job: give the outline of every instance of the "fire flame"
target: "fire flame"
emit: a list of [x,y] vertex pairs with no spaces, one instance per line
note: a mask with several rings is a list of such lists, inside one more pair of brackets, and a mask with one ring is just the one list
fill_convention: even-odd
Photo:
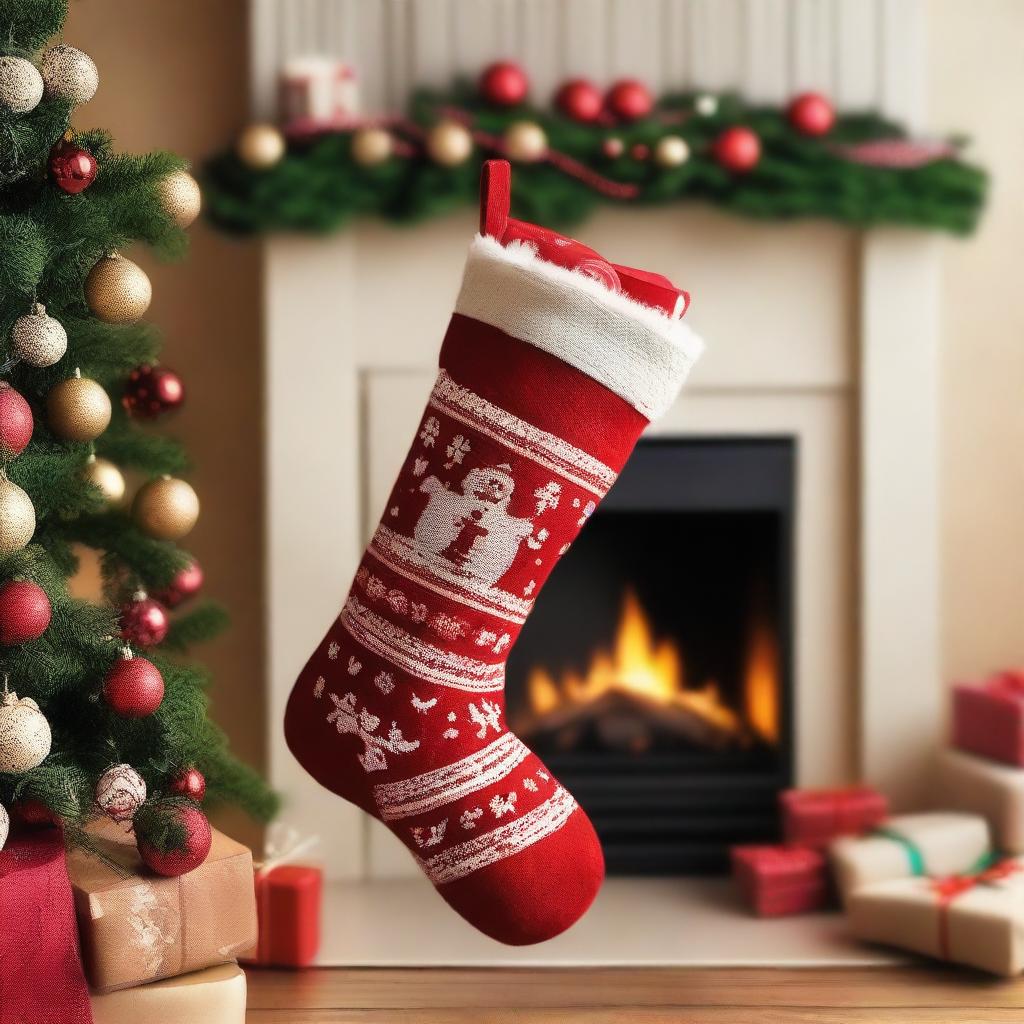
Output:
[[624,693],[671,708],[683,709],[712,725],[720,734],[730,734],[740,740],[749,739],[751,729],[770,744],[778,740],[778,657],[774,634],[767,624],[758,624],[752,633],[745,674],[742,713],[730,707],[722,697],[717,683],[711,678],[698,687],[687,686],[682,652],[671,639],[656,639],[650,622],[635,592],[627,588],[612,649],[595,652],[585,673],[566,670],[557,681],[545,667],[533,667],[527,679],[528,703],[533,721],[567,706],[592,702],[611,692]]

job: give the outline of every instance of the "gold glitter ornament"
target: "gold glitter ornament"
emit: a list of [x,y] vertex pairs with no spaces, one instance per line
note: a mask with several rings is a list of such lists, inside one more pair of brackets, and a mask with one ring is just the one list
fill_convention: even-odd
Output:
[[653,155],[654,162],[660,167],[668,169],[680,166],[688,160],[690,155],[689,146],[683,138],[677,135],[667,135],[660,139],[654,146]]
[[434,162],[444,167],[453,167],[461,165],[472,155],[473,143],[469,130],[460,123],[450,120],[441,120],[428,131],[425,143],[427,153]]
[[126,485],[124,477],[119,469],[114,463],[107,459],[92,455],[82,470],[82,475],[85,480],[99,489],[108,506],[117,507],[121,505],[124,499],[126,491]]
[[86,278],[84,288],[86,301],[94,315],[105,322],[115,324],[131,324],[139,320],[146,312],[152,299],[152,285],[146,273],[133,262],[115,253],[98,260]]
[[42,99],[44,86],[43,79],[38,69],[27,59],[15,56],[0,56],[0,105],[13,113],[25,113],[34,109]]
[[108,427],[111,417],[111,402],[105,390],[96,381],[76,375],[55,385],[47,395],[47,418],[51,431],[60,439],[81,442],[94,440]]
[[66,332],[60,322],[46,314],[45,306],[36,302],[33,312],[17,319],[11,329],[10,340],[11,349],[16,356],[30,365],[39,368],[49,367],[59,361],[66,352],[68,341]]
[[530,121],[518,121],[510,125],[506,130],[504,136],[504,145],[506,153],[512,160],[523,162],[535,162],[544,158],[548,148],[547,137],[542,127],[537,123]]
[[57,44],[44,53],[41,62],[41,72],[47,97],[65,100],[75,104],[87,103],[98,89],[99,79],[96,64],[86,53],[66,44]]
[[351,151],[353,159],[361,166],[368,167],[376,166],[388,160],[393,154],[393,141],[391,136],[386,130],[376,127],[359,128],[353,135],[351,141]]
[[239,137],[236,143],[236,154],[243,163],[254,169],[267,169],[278,163],[284,156],[286,149],[285,138],[276,127],[270,124],[259,123],[248,126]]
[[132,509],[132,516],[137,526],[150,537],[163,540],[178,540],[189,533],[197,521],[200,509],[198,497],[192,487],[184,480],[166,476],[149,481],[140,488],[135,497]]
[[188,227],[196,220],[201,208],[201,193],[199,185],[193,176],[184,170],[175,170],[165,177],[158,183],[156,191],[162,206],[178,227],[183,229]]
[[0,555],[10,554],[25,547],[32,538],[35,531],[36,521],[34,507],[27,493],[19,486],[5,477],[0,475]]
[[35,701],[30,698],[19,699],[15,692],[5,692],[0,700],[0,773],[20,775],[36,767],[43,762],[50,752],[52,741],[51,731],[48,723]]

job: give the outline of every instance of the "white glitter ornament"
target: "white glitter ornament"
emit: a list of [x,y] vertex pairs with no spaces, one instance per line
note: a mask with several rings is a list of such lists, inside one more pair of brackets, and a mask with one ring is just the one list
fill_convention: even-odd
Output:
[[0,57],[0,105],[15,113],[23,113],[33,110],[39,103],[43,95],[43,79],[38,69],[29,61],[23,58],[8,55]]
[[10,819],[6,808],[0,805],[0,852],[5,847],[10,828]]
[[95,800],[100,809],[116,822],[130,821],[146,799],[147,789],[145,782],[139,774],[129,764],[118,764],[106,770],[98,781],[95,792]]
[[98,87],[98,70],[92,59],[85,53],[71,46],[59,43],[45,52],[41,62],[41,72],[47,97],[66,100],[76,104],[86,103],[92,98]]
[[43,304],[36,303],[32,313],[18,318],[11,329],[10,340],[12,351],[23,361],[37,368],[49,367],[59,361],[66,352],[68,341],[66,331],[59,321],[47,315]]
[[19,699],[14,692],[4,693],[0,707],[0,773],[11,774],[22,774],[38,766],[50,752],[52,740],[49,724],[34,700],[30,698]]

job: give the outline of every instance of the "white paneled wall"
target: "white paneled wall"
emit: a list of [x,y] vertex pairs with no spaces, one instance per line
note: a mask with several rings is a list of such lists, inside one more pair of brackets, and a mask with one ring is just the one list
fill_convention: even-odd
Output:
[[530,70],[535,100],[546,101],[560,80],[582,74],[604,85],[619,76],[641,76],[656,91],[689,88],[741,91],[752,99],[777,102],[798,91],[815,87],[834,97],[841,109],[875,107],[897,118],[919,123],[922,0],[252,0],[252,97],[256,116],[273,117],[278,69],[288,57],[325,52],[353,64],[361,81],[364,111],[371,113],[400,108],[412,87],[445,85],[457,74],[473,75],[494,58],[518,59]]

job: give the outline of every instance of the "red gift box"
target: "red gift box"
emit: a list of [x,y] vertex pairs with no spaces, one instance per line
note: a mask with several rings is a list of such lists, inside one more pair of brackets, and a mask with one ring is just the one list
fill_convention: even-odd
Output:
[[955,686],[953,700],[953,745],[959,749],[994,760],[1024,767],[1024,668],[999,673],[980,684],[959,684]]
[[253,958],[244,962],[266,966],[295,967],[309,966],[315,959],[319,949],[322,890],[322,873],[321,868],[297,865],[284,865],[266,870],[256,870],[255,877],[259,938]]
[[860,834],[878,825],[889,816],[888,798],[870,787],[857,786],[837,789],[792,789],[781,792],[779,796],[784,838],[788,843],[822,848],[839,836]]
[[763,845],[734,846],[731,851],[734,877],[745,901],[758,916],[766,917],[806,913],[822,908],[829,902],[830,887],[826,856],[819,851],[812,848]]

